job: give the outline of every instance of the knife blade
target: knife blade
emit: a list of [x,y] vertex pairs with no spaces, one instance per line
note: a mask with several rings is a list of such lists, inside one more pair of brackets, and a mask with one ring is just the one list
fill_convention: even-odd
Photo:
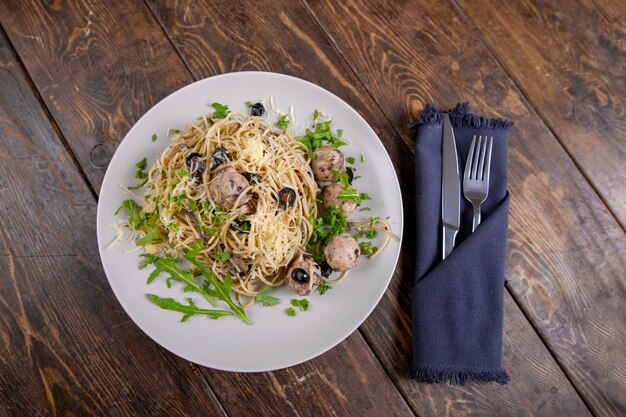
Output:
[[450,253],[454,246],[456,236],[460,226],[460,183],[457,151],[453,128],[448,114],[444,114],[443,127],[442,154],[442,224],[443,228],[442,251],[442,259],[445,259]]

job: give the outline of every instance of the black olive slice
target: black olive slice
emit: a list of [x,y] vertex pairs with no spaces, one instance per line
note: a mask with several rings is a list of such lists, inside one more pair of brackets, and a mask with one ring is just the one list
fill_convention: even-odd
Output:
[[328,277],[332,274],[333,270],[327,262],[324,262],[321,266],[321,274],[322,276],[327,278]]
[[251,114],[254,116],[261,116],[265,113],[265,109],[262,103],[259,102],[254,104],[251,107]]
[[309,275],[306,270],[305,270],[301,268],[297,268],[293,270],[291,274],[291,278],[296,282],[302,284],[304,284],[308,282],[310,278]]
[[258,184],[259,182],[257,177],[256,174],[247,172],[246,171],[243,175],[247,180],[250,184]]
[[286,208],[292,207],[295,202],[296,198],[296,193],[293,189],[286,187],[285,186],[278,194],[278,200],[279,204]]
[[354,177],[354,175],[353,170],[349,167],[346,168],[346,172],[348,179],[348,183],[351,185],[353,181]]
[[206,166],[204,162],[200,160],[201,154],[195,152],[190,154],[186,158],[186,163],[189,169],[189,175],[194,178],[201,178]]
[[229,156],[229,155],[226,149],[222,147],[217,147],[213,152],[211,158],[211,159],[216,165],[220,165],[224,163],[228,160]]

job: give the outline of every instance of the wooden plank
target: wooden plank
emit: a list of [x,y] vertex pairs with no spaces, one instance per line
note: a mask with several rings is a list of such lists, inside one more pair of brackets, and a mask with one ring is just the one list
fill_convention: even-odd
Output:
[[[34,1],[26,8],[4,3],[0,5],[0,17],[51,113],[97,191],[105,168],[118,141],[139,117],[161,97],[193,79],[145,5],[139,2],[78,1],[51,6]],[[327,398],[325,413],[360,415],[379,415],[387,410],[401,416],[413,414],[358,332],[342,344],[341,348],[326,355],[326,360],[317,360],[297,368],[318,376],[297,384],[302,389]],[[257,393],[269,392],[279,385],[293,384],[293,370],[266,374],[256,377],[257,385],[249,385],[250,375],[201,370],[211,385],[220,392],[220,400],[232,399],[233,391],[223,391],[222,386],[235,387],[237,397],[249,399],[248,403],[237,401],[226,406],[237,414],[243,413],[247,407],[284,415],[293,413],[308,414],[308,410],[318,410],[320,404],[312,405],[302,400],[299,391],[285,390],[270,399]],[[353,402],[352,398],[373,398],[380,395],[386,400],[373,403],[366,408],[363,402]],[[142,352],[129,349],[131,357]],[[363,382],[370,374],[373,378],[369,383]],[[86,236],[96,236],[91,230]],[[139,343],[146,338],[137,336]],[[94,220],[92,211],[87,217]],[[106,132],[104,141],[100,132]],[[340,391],[338,380],[343,384]]]
[[111,292],[101,269],[95,241],[96,203],[49,122],[10,50],[5,38],[0,34],[0,214],[2,221],[0,232],[0,269],[3,275],[0,284],[0,415],[160,415],[223,415],[219,405],[203,378],[188,363],[173,356],[145,338],[137,327],[131,325]]
[[[307,12],[290,2],[269,1],[256,3],[254,9],[235,7],[233,3],[183,2],[175,5],[162,1],[148,1],[150,6],[197,78],[208,76],[222,70],[257,69],[287,73],[315,82],[339,95],[361,113],[377,132],[394,161],[403,191],[407,225],[401,258],[390,289],[372,315],[360,329],[415,412],[420,415],[516,415],[543,413],[561,416],[572,411],[586,415],[584,405],[514,303],[507,299],[507,308],[504,364],[511,373],[514,382],[507,386],[472,384],[465,387],[430,386],[416,383],[406,378],[410,356],[410,286],[413,268],[414,238],[410,232],[413,226],[413,138],[401,127],[401,136],[389,123],[360,83]],[[231,28],[225,33],[215,31],[215,26]],[[237,47],[245,40],[246,54]],[[388,108],[395,112],[397,105]],[[270,20],[272,25],[262,24]],[[494,398],[503,400],[495,403]]]
[[138,1],[95,1],[81,0],[59,3],[25,2],[18,0],[0,1],[0,20],[47,106],[63,134],[67,136],[71,148],[94,188],[98,190],[110,159],[126,132],[147,110],[168,94],[192,81],[187,70],[143,3]]
[[[476,3],[460,0],[460,8],[530,103],[537,111],[570,154],[622,224],[626,225],[626,120],[624,110],[626,103],[626,28],[619,24],[609,25],[590,0],[505,2],[485,1],[477,8]],[[626,3],[622,2],[622,13],[626,8]]]
[[[393,125],[403,126],[417,115],[426,102],[433,102],[443,107],[467,100],[473,102],[479,112],[513,119],[517,124],[510,137],[509,187],[512,193],[507,278],[513,293],[595,413],[599,415],[623,415],[625,382],[623,369],[625,321],[613,312],[623,311],[626,300],[623,296],[626,242],[624,233],[553,136],[470,28],[455,12],[451,4],[419,2],[413,7],[400,9],[386,1],[346,2],[339,3],[319,0],[311,2],[311,9],[321,24],[329,33]],[[343,16],[342,24],[337,26],[337,16]]]
[[616,29],[619,30],[624,31],[624,26],[623,26],[626,21],[626,5],[623,0],[592,0],[595,4],[602,13],[604,17],[611,22],[615,24]]

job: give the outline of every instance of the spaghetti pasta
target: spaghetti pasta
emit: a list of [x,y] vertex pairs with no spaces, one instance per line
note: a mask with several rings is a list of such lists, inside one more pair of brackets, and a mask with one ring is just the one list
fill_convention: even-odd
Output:
[[[242,296],[253,297],[266,286],[281,286],[284,281],[284,270],[299,251],[303,251],[312,232],[312,226],[308,218],[316,215],[316,198],[320,191],[310,167],[310,158],[301,142],[295,139],[292,132],[275,129],[263,118],[232,112],[223,119],[213,121],[205,116],[174,136],[171,142],[148,172],[147,191],[144,200],[144,212],[159,212],[155,223],[166,237],[162,242],[146,248],[147,252],[180,255],[183,250],[191,250],[199,240],[203,243],[198,258],[222,280],[228,274],[233,276],[232,290]],[[295,191],[295,200],[290,204],[281,203],[281,191],[286,189]],[[225,187],[228,192],[234,185],[238,187],[231,200],[216,195]],[[250,304],[243,299],[239,297],[240,304]]]

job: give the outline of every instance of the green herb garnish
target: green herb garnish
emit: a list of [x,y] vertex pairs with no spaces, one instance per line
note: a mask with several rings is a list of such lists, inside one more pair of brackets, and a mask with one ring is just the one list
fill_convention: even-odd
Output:
[[159,231],[156,225],[149,225],[146,234],[135,242],[137,246],[144,246],[148,244],[154,243],[158,243],[156,241],[161,239],[157,236]]
[[126,199],[114,214],[118,215],[124,208],[128,217],[128,224],[135,230],[140,230],[142,226],[146,223],[147,219],[146,213],[142,209],[135,201],[131,199]]
[[151,254],[140,255],[145,258],[144,262],[140,265],[140,270],[151,264],[154,264],[156,268],[149,276],[147,282],[149,284],[153,282],[161,273],[169,274],[169,277],[165,280],[169,287],[171,280],[183,282],[185,285],[184,292],[193,291],[201,293],[214,307],[217,306],[210,293],[193,278],[192,274],[188,271],[184,270],[177,266],[177,261],[175,257],[166,257],[162,258]]
[[281,129],[286,130],[289,124],[289,120],[288,115],[281,115],[279,119],[277,123],[277,124]]
[[223,251],[219,250],[218,250],[215,255],[216,259],[222,262],[226,262],[231,256],[231,255],[230,251],[226,250]]
[[184,251],[184,257],[194,265],[205,278],[205,284],[203,287],[208,294],[225,302],[233,312],[236,315],[249,325],[251,323],[245,312],[244,308],[233,301],[230,295],[232,278],[230,274],[227,274],[224,279],[224,283],[220,284],[212,271],[197,260],[197,256],[202,248],[202,244],[199,240],[194,250],[190,250]]
[[228,105],[223,105],[219,103],[215,102],[214,101],[211,105],[215,110],[213,114],[214,117],[222,119],[226,117],[228,115],[229,111]]
[[350,164],[354,164],[355,162],[355,158],[353,157],[348,157],[344,159]]
[[217,319],[223,316],[232,315],[231,312],[223,310],[210,310],[197,307],[191,298],[187,298],[189,305],[182,304],[171,298],[162,298],[153,294],[148,294],[148,296],[153,303],[163,309],[184,313],[181,322],[185,322],[190,317],[196,314],[202,314],[211,316],[212,319]]
[[367,230],[369,231],[365,232],[365,237],[368,239],[372,239],[376,236],[377,232],[376,230]]
[[143,159],[139,161],[136,165],[137,171],[136,169],[135,177],[140,179],[144,178],[144,174],[145,175],[143,171],[145,168],[147,164],[147,158],[144,157]]
[[364,163],[365,161],[365,155],[363,154],[361,154],[361,162]]
[[371,255],[377,251],[379,249],[376,247],[371,245],[371,242],[362,242],[360,245],[361,250],[361,254],[366,256]]
[[291,307],[290,307],[285,310],[285,311],[288,316],[293,317],[296,315],[296,311]]
[[151,139],[152,142],[155,142],[157,140],[157,136],[156,134],[152,134]]
[[252,108],[253,104],[251,101],[246,101],[245,103],[246,107],[250,108],[251,106]]
[[269,296],[270,291],[270,287],[266,287],[255,297],[255,301],[265,306],[273,306],[280,303],[279,299],[270,295]]
[[168,134],[176,134],[180,133],[180,130],[178,129],[169,129],[168,132]]
[[310,306],[310,302],[306,299],[299,299],[301,300],[296,299],[292,299],[291,298],[290,303],[293,307],[299,307],[301,312],[302,311],[308,311]]
[[319,286],[318,289],[319,294],[322,295],[326,293],[329,289],[332,289],[332,286],[327,283],[326,281],[322,281]]

